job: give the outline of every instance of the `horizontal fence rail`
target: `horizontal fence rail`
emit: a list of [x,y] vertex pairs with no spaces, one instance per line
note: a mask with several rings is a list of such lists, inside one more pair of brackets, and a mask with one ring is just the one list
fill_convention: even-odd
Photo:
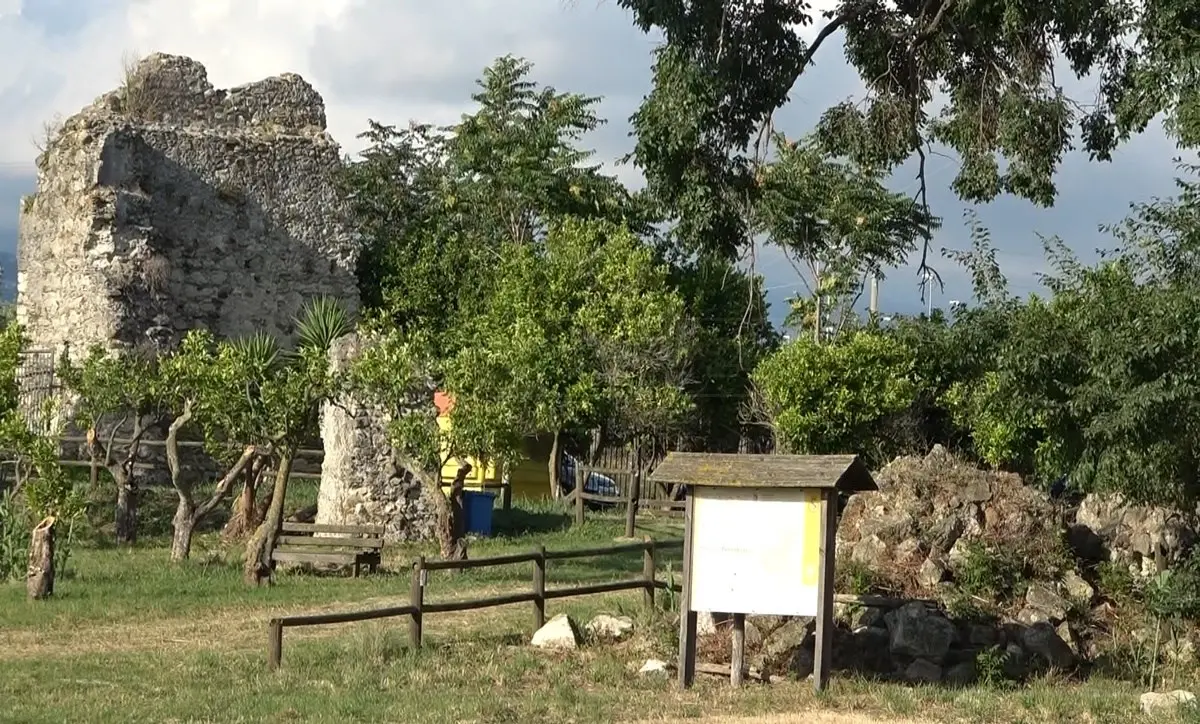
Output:
[[[656,578],[659,552],[683,549],[683,540],[656,541],[648,539],[641,542],[594,548],[549,552],[542,546],[530,552],[456,561],[452,560],[427,561],[421,556],[412,565],[410,599],[407,605],[361,611],[277,617],[268,622],[268,669],[275,670],[281,666],[284,628],[347,623],[395,617],[409,617],[409,645],[416,649],[422,645],[424,616],[428,614],[469,611],[513,604],[534,603],[534,631],[545,625],[545,603],[549,600],[630,590],[642,590],[645,604],[651,608],[654,604],[656,590],[677,587]],[[534,562],[530,591],[475,599],[439,602],[425,602],[425,591],[430,571],[454,571],[510,565]],[[643,553],[643,568],[641,577],[557,588],[547,588],[547,562],[614,555],[634,552]]]

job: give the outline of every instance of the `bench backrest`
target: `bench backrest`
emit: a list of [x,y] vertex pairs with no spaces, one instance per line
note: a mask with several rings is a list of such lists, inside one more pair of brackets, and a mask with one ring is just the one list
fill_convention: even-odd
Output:
[[282,523],[281,532],[285,534],[296,534],[311,533],[334,534],[341,536],[371,538],[384,536],[384,526],[365,526],[303,523],[286,521]]
[[303,549],[328,548],[348,548],[372,551],[382,550],[384,543],[383,535],[384,531],[383,526],[363,526],[331,525],[289,522],[283,522],[276,543],[290,549],[298,546]]

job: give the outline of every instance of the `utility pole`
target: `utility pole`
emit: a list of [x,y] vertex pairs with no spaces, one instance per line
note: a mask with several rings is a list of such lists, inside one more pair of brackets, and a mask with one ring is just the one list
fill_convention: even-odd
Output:
[[878,315],[878,305],[879,285],[877,273],[871,272],[869,279],[869,312],[873,316]]

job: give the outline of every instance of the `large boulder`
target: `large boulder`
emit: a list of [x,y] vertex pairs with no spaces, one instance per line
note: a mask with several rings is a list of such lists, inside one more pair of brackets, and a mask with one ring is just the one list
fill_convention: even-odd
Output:
[[942,616],[941,613],[920,602],[914,602],[905,605],[888,614],[885,618],[890,635],[889,646],[891,653],[895,656],[917,658],[939,664],[945,660],[952,647],[958,640],[958,631],[956,625]]

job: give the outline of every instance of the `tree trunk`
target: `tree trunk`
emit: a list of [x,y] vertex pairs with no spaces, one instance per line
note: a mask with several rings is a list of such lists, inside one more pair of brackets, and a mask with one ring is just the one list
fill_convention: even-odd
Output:
[[137,488],[135,476],[131,473],[121,477],[125,478],[118,482],[118,490],[115,514],[115,534],[117,545],[129,545],[136,542],[137,532]]
[[189,557],[191,544],[194,530],[198,522],[194,502],[180,492],[178,505],[173,521],[173,533],[170,559],[174,562],[179,562],[185,560]]
[[[239,459],[216,484],[212,496],[200,506],[196,506],[192,491],[191,484],[180,479],[177,462],[177,447],[169,443],[168,448],[168,460],[179,501],[173,523],[173,534],[171,560],[177,562],[187,559],[190,554],[190,547],[196,526],[226,498],[235,480],[241,477],[249,462],[258,453],[254,447],[247,447]],[[173,465],[171,459],[176,461]]]
[[259,457],[244,473],[242,489],[234,504],[232,514],[222,531],[221,538],[228,541],[241,539],[256,529],[263,519],[265,510],[258,504],[257,493],[260,481],[265,469],[265,457]]
[[[463,498],[466,477],[472,469],[470,464],[464,463],[459,467],[452,484],[450,494],[444,506],[439,506],[438,535],[441,555],[444,560],[465,560],[467,556],[465,540],[465,522]],[[446,499],[440,492],[439,484],[439,495]]]
[[549,476],[551,491],[551,499],[558,499],[561,493],[559,477],[561,456],[560,439],[560,432],[556,430],[553,435],[552,445],[549,458]]
[[56,518],[48,515],[32,530],[26,581],[28,598],[35,600],[47,598],[53,594],[55,571],[54,563],[55,529]]
[[251,585],[259,585],[270,580],[271,573],[270,554],[274,547],[283,518],[283,511],[289,477],[294,457],[294,450],[287,449],[280,452],[270,503],[264,519],[248,542],[244,562],[244,580]]

